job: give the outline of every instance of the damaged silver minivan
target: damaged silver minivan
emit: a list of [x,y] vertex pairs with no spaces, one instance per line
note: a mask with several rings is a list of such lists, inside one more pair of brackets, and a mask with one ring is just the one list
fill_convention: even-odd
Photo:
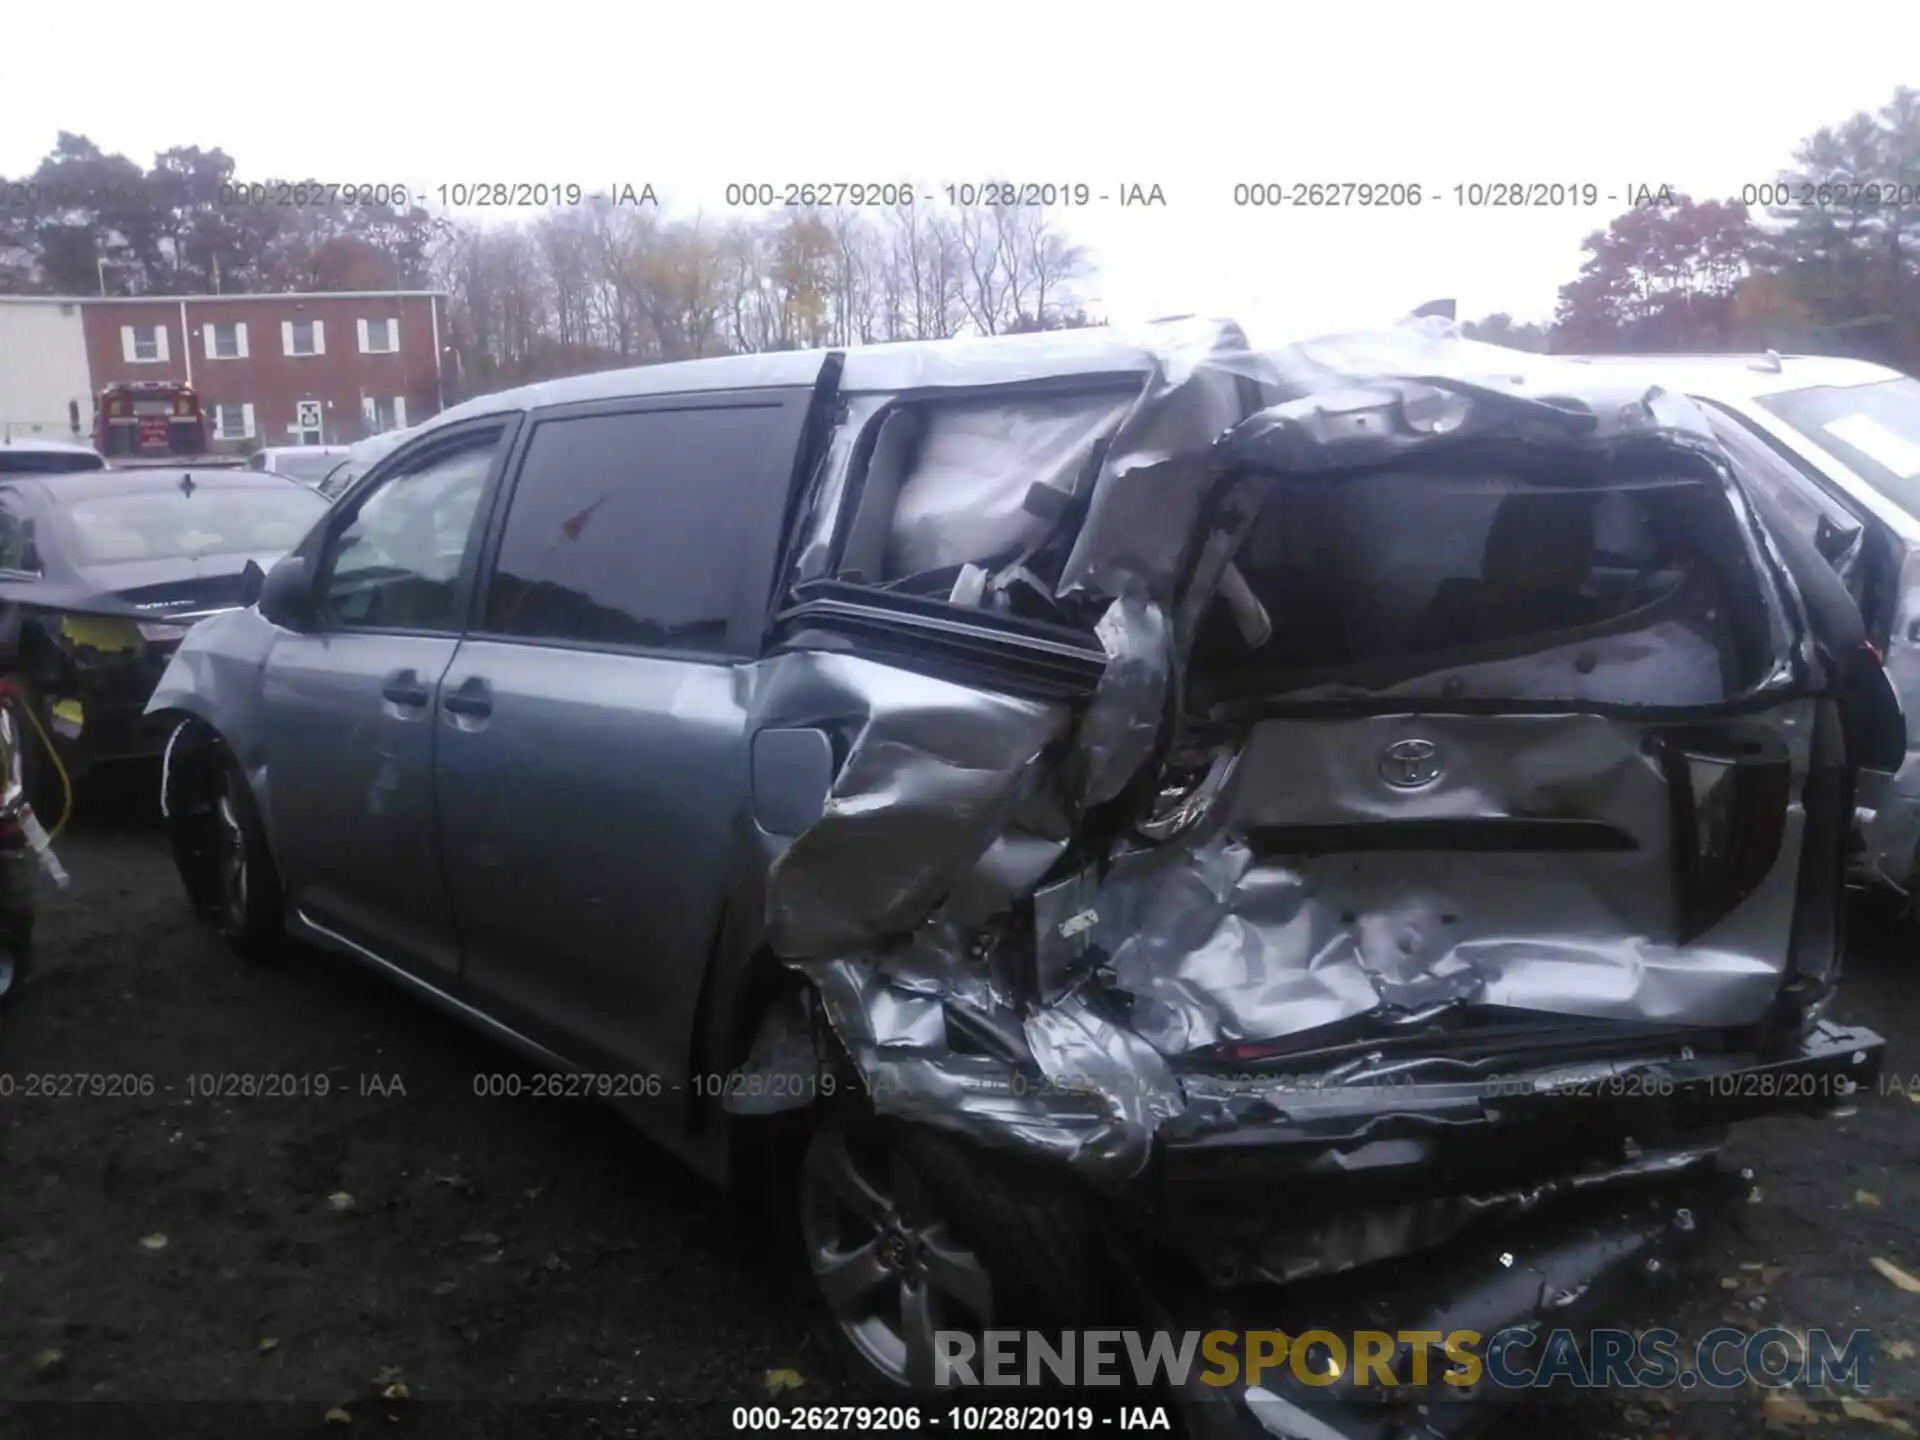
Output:
[[[469,402],[419,427],[261,581],[256,605],[194,628],[151,706],[176,717],[162,796],[189,897],[245,953],[291,934],[365,961],[610,1099],[710,1176],[754,1175],[792,1139],[791,1214],[818,1288],[853,1356],[888,1382],[929,1383],[935,1331],[1145,1315],[1175,1327],[1268,1326],[1330,1325],[1340,1305],[1498,1327],[1568,1312],[1616,1272],[1646,1273],[1690,1221],[1677,1187],[1710,1165],[1727,1124],[1757,1114],[1831,1111],[1879,1071],[1882,1040],[1826,1017],[1841,959],[1844,854],[1856,772],[1886,750],[1885,680],[1821,587],[1832,573],[1778,536],[1690,401],[1581,373],[1514,381],[1496,351],[1419,326],[1256,352],[1228,322],[714,359],[566,379]],[[1336,1433],[1273,1383],[1195,1399],[1195,1432]]]

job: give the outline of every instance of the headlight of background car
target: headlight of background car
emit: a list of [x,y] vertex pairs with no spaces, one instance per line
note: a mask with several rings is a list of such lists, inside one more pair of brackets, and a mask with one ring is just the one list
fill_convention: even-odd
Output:
[[142,639],[150,643],[158,643],[178,641],[186,636],[190,627],[174,623],[137,621],[137,627]]

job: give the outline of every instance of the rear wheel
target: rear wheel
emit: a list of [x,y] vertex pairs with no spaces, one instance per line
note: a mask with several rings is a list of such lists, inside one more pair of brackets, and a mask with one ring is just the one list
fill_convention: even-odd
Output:
[[826,1116],[814,1130],[800,1165],[797,1188],[801,1242],[815,1287],[854,1362],[867,1374],[901,1388],[924,1392],[938,1389],[936,1333],[1084,1321],[1091,1297],[1091,1227],[1068,1192],[941,1134],[905,1126],[883,1126],[844,1114]]

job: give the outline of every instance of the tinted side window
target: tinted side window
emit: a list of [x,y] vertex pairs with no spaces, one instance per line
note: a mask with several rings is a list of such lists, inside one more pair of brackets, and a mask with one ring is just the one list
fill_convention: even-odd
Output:
[[100,456],[83,452],[37,451],[0,446],[0,473],[29,474],[43,474],[99,471],[107,467]]
[[451,450],[437,450],[389,476],[355,503],[354,518],[332,538],[323,556],[320,591],[323,617],[340,628],[460,630],[463,619],[458,606],[459,573],[500,433],[493,430]]
[[16,572],[38,573],[39,563],[33,542],[31,524],[21,513],[19,500],[11,494],[0,494],[0,570]]
[[486,602],[484,628],[491,634],[619,646],[722,652],[738,589],[748,519],[766,501],[765,480],[771,452],[781,433],[780,409],[772,405],[656,411],[547,421],[535,428],[513,496]]

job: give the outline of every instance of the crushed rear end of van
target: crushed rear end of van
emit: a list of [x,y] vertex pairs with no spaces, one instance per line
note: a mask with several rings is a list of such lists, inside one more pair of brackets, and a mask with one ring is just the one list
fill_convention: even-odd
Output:
[[[1187,1277],[1198,1312],[1261,1324],[1264,1289],[1352,1273],[1351,1295],[1381,1299],[1414,1281],[1404,1256],[1541,1251],[1544,1281],[1487,1304],[1489,1318],[1534,1311],[1643,1255],[1647,1215],[1630,1205],[1614,1230],[1571,1222],[1574,1209],[1651,1185],[1670,1198],[1654,1231],[1673,1233],[1676,1186],[1710,1169],[1727,1125],[1761,1114],[1830,1112],[1878,1076],[1883,1041],[1827,1018],[1842,954],[1841,902],[1857,745],[1836,666],[1772,537],[1692,404],[1665,392],[1606,393],[1593,373],[1503,374],[1513,357],[1431,323],[1260,353],[1228,325],[1160,328],[1145,379],[1128,397],[1039,386],[930,387],[849,405],[816,484],[774,656],[757,667],[755,739],[819,769],[824,801],[788,825],[767,877],[767,943],[812,982],[813,1048],[761,1052],[759,1066],[852,1066],[878,1115],[942,1130],[1071,1177],[1146,1266]],[[876,547],[858,499],[883,464],[892,532]],[[887,559],[834,570],[849,543]]]

